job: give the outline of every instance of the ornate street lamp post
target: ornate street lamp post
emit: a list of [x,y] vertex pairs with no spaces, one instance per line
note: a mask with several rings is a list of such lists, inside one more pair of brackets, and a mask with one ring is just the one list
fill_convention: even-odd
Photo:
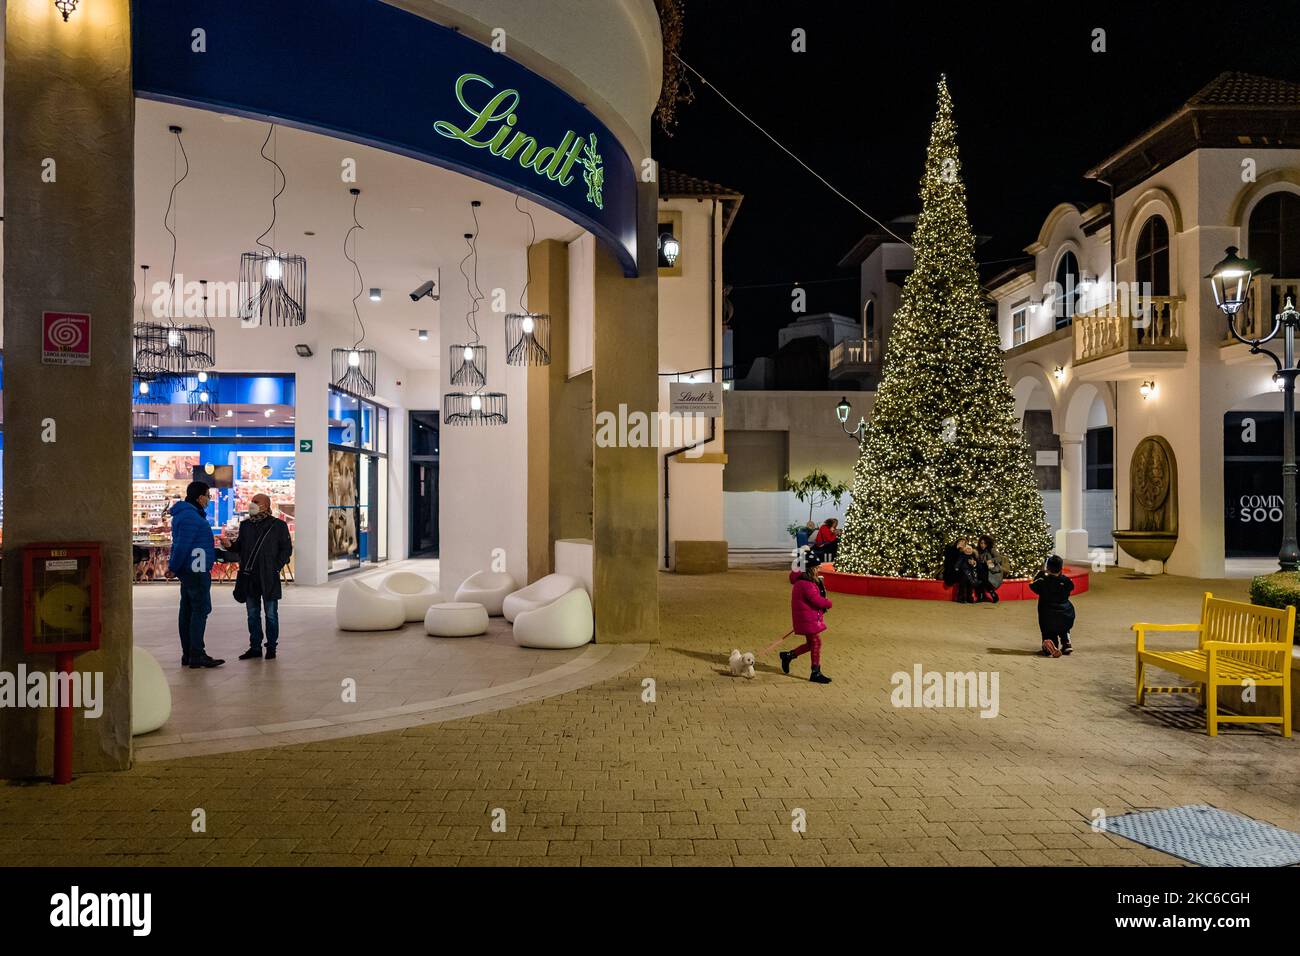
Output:
[[[1217,305],[1228,319],[1228,331],[1233,338],[1249,346],[1251,354],[1263,354],[1272,359],[1277,369],[1275,377],[1283,394],[1283,534],[1278,563],[1283,571],[1296,571],[1300,566],[1300,545],[1297,541],[1296,518],[1296,482],[1297,468],[1295,450],[1295,380],[1300,371],[1295,361],[1295,334],[1300,322],[1300,317],[1289,295],[1282,311],[1274,317],[1272,328],[1260,338],[1246,338],[1237,329],[1237,317],[1247,300],[1252,278],[1258,270],[1255,264],[1237,256],[1237,247],[1227,247],[1225,258],[1216,265],[1209,276]],[[1280,331],[1283,335],[1283,357],[1261,346],[1277,337]]]
[[851,431],[847,428],[847,421],[852,407],[845,396],[836,407],[836,416],[846,434],[861,443],[865,436],[866,425],[865,418],[861,416],[855,429]]

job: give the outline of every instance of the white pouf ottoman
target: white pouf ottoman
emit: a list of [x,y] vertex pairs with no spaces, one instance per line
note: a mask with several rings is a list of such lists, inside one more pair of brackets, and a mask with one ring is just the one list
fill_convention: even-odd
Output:
[[132,692],[132,710],[131,715],[132,735],[136,736],[152,732],[163,726],[169,718],[172,704],[171,692],[162,668],[150,652],[136,645],[133,649],[131,686]]
[[444,637],[463,637],[480,635],[487,632],[489,621],[487,610],[481,604],[465,602],[451,602],[432,605],[425,616],[425,630],[428,635]]

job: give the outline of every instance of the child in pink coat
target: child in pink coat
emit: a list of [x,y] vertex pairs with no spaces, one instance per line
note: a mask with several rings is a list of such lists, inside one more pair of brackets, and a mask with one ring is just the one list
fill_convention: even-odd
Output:
[[783,672],[789,674],[791,661],[807,652],[811,652],[811,671],[809,681],[827,685],[832,679],[822,674],[820,666],[821,633],[825,631],[824,612],[832,608],[832,603],[826,596],[825,587],[821,579],[819,564],[813,559],[803,572],[791,571],[789,577],[792,585],[791,604],[793,631],[804,637],[805,643],[793,651],[781,651],[780,656]]

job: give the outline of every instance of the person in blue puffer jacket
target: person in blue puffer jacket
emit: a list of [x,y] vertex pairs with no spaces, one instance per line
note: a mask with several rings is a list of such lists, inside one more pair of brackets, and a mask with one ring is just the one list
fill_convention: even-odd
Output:
[[209,487],[203,482],[193,481],[187,487],[185,500],[178,502],[170,508],[172,540],[168,569],[179,579],[181,591],[178,624],[182,653],[182,665],[197,669],[217,667],[224,664],[224,660],[210,657],[205,650],[204,639],[207,618],[211,610],[211,571],[217,556],[213,534],[206,517],[206,510],[210,501]]

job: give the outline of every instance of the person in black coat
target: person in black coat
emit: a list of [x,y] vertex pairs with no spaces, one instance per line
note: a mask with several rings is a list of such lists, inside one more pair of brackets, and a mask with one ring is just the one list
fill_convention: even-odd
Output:
[[1045,568],[1031,582],[1030,587],[1038,596],[1038,615],[1042,644],[1042,655],[1056,658],[1072,652],[1070,634],[1075,622],[1075,610],[1069,598],[1075,583],[1063,573],[1063,560],[1058,554],[1048,557]]
[[967,543],[967,538],[958,538],[955,542],[945,547],[943,558],[943,580],[945,585],[952,586],[958,584],[959,576],[958,558]]
[[292,556],[292,543],[287,524],[272,515],[270,498],[264,494],[257,494],[251,500],[247,519],[240,523],[238,537],[229,551],[232,560],[237,560],[240,566],[235,588],[235,598],[246,604],[250,643],[249,649],[239,656],[241,660],[263,658],[263,637],[262,612],[265,611],[265,659],[276,659],[279,631],[278,603],[282,596],[280,574]]

